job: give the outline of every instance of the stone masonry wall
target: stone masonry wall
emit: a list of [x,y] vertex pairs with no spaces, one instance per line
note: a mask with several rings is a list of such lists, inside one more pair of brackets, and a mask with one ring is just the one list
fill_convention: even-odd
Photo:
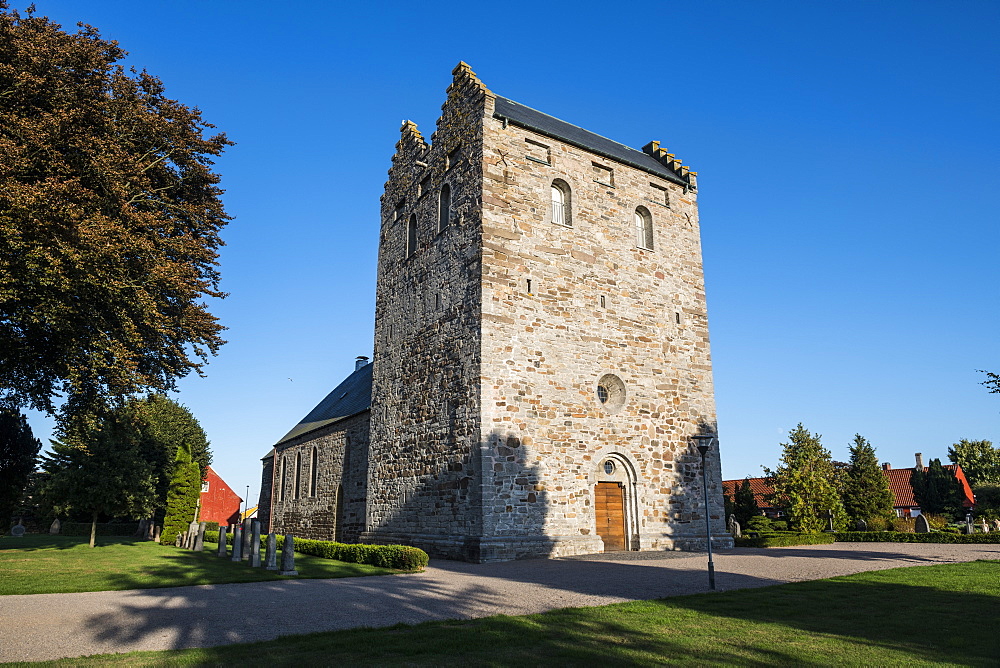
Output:
[[[373,387],[371,468],[368,508],[369,530],[362,539],[373,542],[409,542],[436,555],[476,559],[477,538],[482,532],[479,460],[479,299],[482,156],[481,121],[485,92],[465,66],[458,67],[431,143],[427,143],[414,124],[404,123],[382,199],[382,225],[379,248]],[[440,229],[441,190],[446,184],[450,188],[451,214],[446,227]],[[409,254],[407,225],[413,215],[417,220],[416,245]]]
[[[354,543],[365,529],[370,415],[367,411],[306,434],[277,446],[273,463],[274,487],[270,518],[272,530],[278,533],[290,533],[303,538]],[[317,463],[315,479],[312,467],[314,449]]]
[[[508,538],[505,555],[526,556],[539,547],[551,555],[599,551],[603,546],[595,532],[594,491],[597,482],[608,479],[602,464],[611,457],[617,473],[630,472],[625,484],[630,549],[661,549],[704,544],[704,511],[700,457],[690,436],[703,430],[715,431],[715,414],[695,191],[654,175],[488,116],[484,128],[482,398],[484,447],[484,534]],[[714,447],[709,459],[711,506],[720,544],[725,544],[719,452]],[[570,187],[571,227],[552,222],[550,188],[556,178]],[[604,374],[615,374],[625,385],[625,402],[614,412],[597,399],[597,384]],[[653,219],[653,250],[638,247],[633,215],[639,206]],[[536,537],[518,548],[518,535]]]

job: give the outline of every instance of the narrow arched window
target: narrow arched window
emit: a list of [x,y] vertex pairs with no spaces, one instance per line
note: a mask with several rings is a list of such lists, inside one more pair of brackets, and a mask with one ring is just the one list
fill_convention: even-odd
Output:
[[451,216],[451,197],[450,186],[446,184],[441,187],[439,202],[439,209],[438,232],[442,231],[449,226]]
[[286,478],[287,458],[283,456],[281,460],[279,482],[279,501],[284,501],[286,492],[285,491]]
[[296,458],[296,465],[294,485],[294,499],[300,499],[301,466],[301,453],[297,453]]
[[316,447],[313,447],[311,454],[310,477],[310,497],[315,497],[317,492],[318,474],[318,452]]
[[568,226],[572,225],[570,190],[568,184],[560,180],[557,180],[552,183],[550,190],[551,196],[551,222],[558,224]]
[[644,207],[640,207],[635,210],[634,217],[636,240],[636,246],[649,250],[653,250],[653,228],[651,215]]
[[406,257],[410,257],[415,252],[417,243],[417,221],[416,216],[414,213],[409,219],[407,226],[406,247]]

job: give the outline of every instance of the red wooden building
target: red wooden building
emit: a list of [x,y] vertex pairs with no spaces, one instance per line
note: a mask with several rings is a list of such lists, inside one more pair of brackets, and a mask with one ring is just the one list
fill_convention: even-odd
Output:
[[217,522],[221,525],[233,525],[239,523],[242,500],[210,466],[208,465],[205,478],[202,482],[200,521],[209,522]]

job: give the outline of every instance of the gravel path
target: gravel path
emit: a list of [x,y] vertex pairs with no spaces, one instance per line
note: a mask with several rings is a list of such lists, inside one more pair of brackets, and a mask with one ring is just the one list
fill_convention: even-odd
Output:
[[[417,574],[325,580],[304,580],[68,594],[0,596],[0,662],[42,660],[102,653],[183,648],[267,640],[287,634],[501,614],[520,615],[564,607],[589,606],[707,591],[706,554],[676,553],[624,553],[558,560],[532,560],[480,565],[434,560],[425,572]],[[718,589],[727,590],[814,579],[887,568],[1000,558],[1000,545],[838,543],[834,545],[724,551],[715,555]]]

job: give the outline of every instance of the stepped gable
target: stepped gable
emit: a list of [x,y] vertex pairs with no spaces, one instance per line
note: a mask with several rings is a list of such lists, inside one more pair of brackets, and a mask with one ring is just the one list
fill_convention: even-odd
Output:
[[372,375],[373,364],[366,364],[352,373],[332,391],[290,431],[275,444],[279,445],[305,433],[320,428],[370,409],[371,405]]

